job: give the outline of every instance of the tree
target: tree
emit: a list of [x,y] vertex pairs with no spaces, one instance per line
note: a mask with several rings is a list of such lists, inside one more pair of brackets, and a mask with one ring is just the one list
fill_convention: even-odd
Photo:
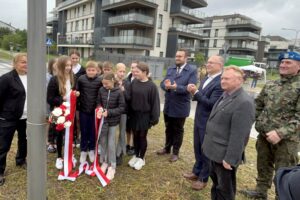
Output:
[[10,50],[10,46],[12,45],[15,51],[16,50],[26,50],[27,44],[27,34],[26,30],[18,30],[14,33],[8,34],[9,35],[4,35],[2,40],[1,43],[1,47],[6,50]]
[[205,58],[203,54],[199,52],[195,54],[195,61],[198,65],[199,66],[201,67],[202,66],[205,64]]
[[13,33],[12,32],[9,28],[1,27],[0,28],[0,43],[2,39],[3,39],[4,35],[8,35]]

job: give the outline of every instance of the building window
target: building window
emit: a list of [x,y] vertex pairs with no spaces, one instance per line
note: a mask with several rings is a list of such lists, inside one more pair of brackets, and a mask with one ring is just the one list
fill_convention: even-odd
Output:
[[81,30],[84,30],[84,26],[85,28],[84,23],[85,20],[80,21],[82,22],[82,25]]
[[118,48],[117,51],[118,54],[125,54],[125,49],[121,48]]
[[91,24],[91,29],[95,28],[94,27],[94,17],[90,19],[92,20]]
[[168,0],[165,0],[164,3],[164,11],[168,11]]
[[78,31],[79,29],[79,21],[76,21],[75,24],[75,31]]
[[164,52],[160,52],[159,57],[164,57]]
[[150,51],[149,50],[145,50],[145,56],[150,56]]
[[215,32],[215,37],[218,37],[218,33],[219,29],[216,29]]
[[213,47],[217,47],[217,39],[215,39],[213,45]]
[[156,47],[160,47],[161,43],[161,33],[157,33],[156,43]]
[[158,23],[158,28],[161,29],[162,29],[163,19],[163,15],[159,14]]
[[83,5],[83,13],[81,14],[85,15],[86,9],[86,5]]
[[86,19],[85,22],[85,29],[88,30],[88,19]]
[[90,3],[90,13],[93,13],[92,7],[93,9],[93,3]]

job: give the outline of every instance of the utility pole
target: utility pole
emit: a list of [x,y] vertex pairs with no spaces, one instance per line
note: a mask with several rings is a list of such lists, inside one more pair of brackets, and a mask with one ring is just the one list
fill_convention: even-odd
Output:
[[27,129],[28,152],[27,161],[28,162],[27,169],[27,199],[32,200],[46,200],[46,194],[47,177],[46,168],[46,118],[46,61],[46,48],[45,44],[46,34],[46,0],[27,0],[28,13],[27,26],[28,34],[27,38],[28,68],[28,83],[27,104],[28,108]]

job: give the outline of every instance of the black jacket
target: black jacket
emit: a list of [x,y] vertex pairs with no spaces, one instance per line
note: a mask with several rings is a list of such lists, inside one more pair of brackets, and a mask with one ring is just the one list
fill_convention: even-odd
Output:
[[15,69],[5,74],[0,77],[0,118],[1,120],[12,121],[16,121],[20,119],[23,113],[25,101],[26,99],[26,94],[25,89],[20,79],[16,70]]
[[[63,98],[60,94],[59,91],[59,87],[58,83],[57,76],[53,76],[50,80],[47,89],[47,102],[50,106],[50,110],[53,110],[55,106],[56,107],[60,106],[63,102]],[[74,85],[72,88],[73,89],[75,89],[75,85],[77,85],[75,84]],[[76,82],[76,78],[74,82],[75,83],[77,83]]]
[[100,78],[97,76],[93,78],[88,78],[87,75],[82,75],[77,81],[76,90],[80,92],[80,97],[79,95],[78,101],[80,105],[79,109],[81,112],[90,113],[94,113],[95,109],[97,104],[96,103],[99,89],[102,85],[101,81],[100,83]]
[[117,87],[114,88],[109,91],[103,87],[102,86],[99,90],[97,100],[97,105],[102,107],[108,111],[108,116],[106,117],[104,122],[107,122],[109,126],[114,126],[119,124],[121,116],[124,112],[125,108],[125,103],[124,96],[121,90]]

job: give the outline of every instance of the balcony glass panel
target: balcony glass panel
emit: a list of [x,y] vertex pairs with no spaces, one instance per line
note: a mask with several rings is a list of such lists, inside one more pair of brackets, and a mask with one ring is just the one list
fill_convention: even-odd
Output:
[[229,32],[231,33],[226,33],[226,36],[235,37],[252,37],[256,39],[259,39],[259,35],[251,32]]
[[[103,0],[102,2],[102,6],[106,6],[121,2],[128,1],[126,0]],[[153,3],[156,3],[156,0],[139,0],[141,1],[145,1]]]
[[151,46],[153,45],[153,41],[152,38],[143,37],[137,36],[113,36],[111,37],[103,37],[103,43],[116,44],[121,44],[119,45],[126,44],[133,44],[144,45]]
[[130,14],[117,16],[111,17],[109,19],[109,24],[114,24],[128,22],[134,21],[138,21],[146,24],[153,25],[154,23],[154,18],[152,17],[137,13],[132,13]]
[[191,9],[187,7],[183,6],[181,8],[181,12],[185,13],[186,14],[191,15],[198,18],[204,18],[205,16],[205,14],[204,13],[200,11],[195,9]]
[[178,31],[187,33],[194,34],[205,37],[208,37],[208,33],[203,33],[203,30],[201,30],[196,27],[192,25],[176,24],[170,26],[171,29],[174,29]]
[[235,45],[231,45],[231,48],[245,48],[250,49],[257,50],[258,46],[257,48],[257,45],[251,44],[237,44]]
[[253,20],[231,20],[233,21],[229,21],[228,20],[227,25],[232,25],[247,24],[252,24],[256,26],[261,27],[261,23],[257,22]]

